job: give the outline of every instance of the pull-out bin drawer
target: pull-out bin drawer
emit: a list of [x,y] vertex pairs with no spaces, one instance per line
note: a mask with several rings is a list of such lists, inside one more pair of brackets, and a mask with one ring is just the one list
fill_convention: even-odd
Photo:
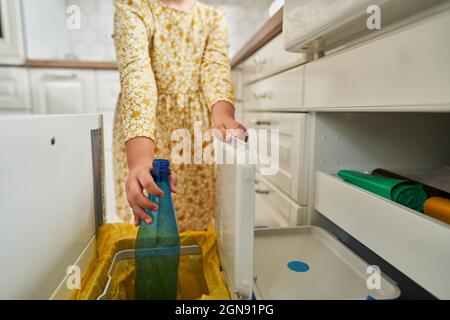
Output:
[[450,275],[449,271],[450,261],[450,227],[445,224],[396,203],[392,202],[359,188],[346,183],[337,177],[317,171],[315,182],[315,209],[395,267],[432,294],[439,298],[450,299]]
[[[217,243],[222,267],[230,292],[244,299],[249,299],[253,296],[260,299],[393,299],[398,297],[400,292],[393,282],[382,274],[378,272],[375,287],[371,286],[369,265],[323,229],[309,226],[293,228],[271,228],[255,229],[254,221],[257,198],[251,193],[254,188],[255,166],[248,164],[238,164],[234,165],[218,165],[217,201],[215,223],[218,234]],[[235,151],[232,146],[226,145],[227,155],[233,155]],[[250,150],[237,150],[245,154]]]

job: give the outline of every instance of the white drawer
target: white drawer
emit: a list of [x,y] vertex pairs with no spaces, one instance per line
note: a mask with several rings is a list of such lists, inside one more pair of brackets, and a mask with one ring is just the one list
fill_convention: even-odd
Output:
[[423,22],[410,26],[405,30],[391,34],[381,39],[333,56],[305,65],[305,99],[304,104],[305,110],[312,110],[337,108],[344,109],[351,109],[398,110],[423,110],[428,111],[450,109],[450,41],[448,41],[448,31],[450,27],[450,11]]
[[283,110],[287,111],[294,110],[300,110],[302,106],[303,82],[304,70],[303,66],[295,68],[270,77],[248,85],[244,89],[244,108],[248,110]]
[[15,111],[22,111],[31,109],[29,91],[29,83],[28,72],[26,68],[6,67],[0,67],[0,110]]
[[[279,146],[279,169],[277,173],[273,175],[265,175],[264,178],[267,179],[301,205],[307,205],[308,164],[307,133],[308,114],[302,114],[264,113],[246,112],[245,119],[246,126],[250,129],[280,129],[278,148]],[[270,139],[270,133],[267,133],[269,146],[266,149],[271,156],[270,152],[272,147]],[[263,174],[260,164],[257,167],[259,173]],[[274,145],[275,149],[278,146]]]
[[[306,207],[302,207],[291,200],[268,181],[259,175],[257,175],[255,185],[256,199],[260,200],[260,204],[263,204],[266,210],[272,212],[274,219],[278,221],[279,226],[285,227],[294,226],[307,223],[307,212]],[[258,212],[254,213],[258,215]]]
[[346,183],[337,177],[317,171],[315,181],[315,193],[314,208],[374,252],[439,299],[450,299],[450,275],[448,271],[450,263],[450,226],[405,207],[375,195],[369,192]]
[[272,73],[277,72],[302,63],[306,61],[306,56],[301,53],[295,53],[289,52],[284,49],[283,39],[283,35],[279,34],[253,55],[244,63],[245,77],[245,82],[247,83],[255,80]]

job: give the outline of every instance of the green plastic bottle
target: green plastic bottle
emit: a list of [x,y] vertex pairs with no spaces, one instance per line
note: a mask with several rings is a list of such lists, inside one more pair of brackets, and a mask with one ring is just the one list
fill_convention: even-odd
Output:
[[138,231],[136,242],[135,265],[136,274],[135,285],[135,298],[139,300],[150,300],[154,299],[163,300],[175,300],[177,297],[177,285],[180,245],[178,229],[171,194],[169,183],[170,171],[170,164],[168,160],[157,159],[153,163],[153,167],[151,173],[156,184],[163,190],[164,194],[163,198],[157,198],[153,195],[149,195],[149,200],[158,204],[159,208],[158,211],[146,211],[153,219],[152,224],[148,225],[142,221]]

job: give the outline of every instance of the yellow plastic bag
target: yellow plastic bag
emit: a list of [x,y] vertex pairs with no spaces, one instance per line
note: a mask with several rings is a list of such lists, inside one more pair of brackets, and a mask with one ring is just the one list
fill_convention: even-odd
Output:
[[[208,231],[195,231],[180,233],[180,241],[182,246],[198,244],[202,251],[201,255],[180,256],[180,261],[178,275],[178,300],[210,299],[225,300],[230,299],[227,287],[220,271],[220,264],[216,244],[216,235],[211,225]],[[120,251],[134,248],[138,228],[129,224],[106,224],[99,229],[96,247],[96,257],[90,264],[81,281],[81,288],[75,292],[72,298],[76,300],[94,300],[103,292],[107,282],[109,269],[115,254]],[[109,296],[109,300],[130,300],[134,298],[134,260],[125,260],[117,263],[113,273]]]

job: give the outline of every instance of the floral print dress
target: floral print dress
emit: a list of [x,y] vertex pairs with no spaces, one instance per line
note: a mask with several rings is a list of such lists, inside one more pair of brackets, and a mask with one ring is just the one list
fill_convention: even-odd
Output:
[[[194,142],[194,123],[202,125],[203,130],[209,129],[211,125],[210,115],[212,106],[220,101],[234,102],[228,53],[228,34],[224,15],[222,11],[197,1],[191,10],[182,10],[169,7],[160,0],[115,0],[116,7],[113,37],[115,41],[121,85],[121,92],[116,110],[114,128],[114,166],[117,215],[125,222],[133,222],[133,215],[126,198],[125,185],[127,173],[125,142],[135,137],[147,137],[155,141],[157,158],[171,159],[171,151],[178,141],[172,141],[172,132],[177,129],[187,129],[191,134]],[[172,195],[180,231],[193,230],[205,230],[214,211],[215,197],[215,171],[213,165],[201,164],[172,164],[171,168],[177,175],[178,181],[177,194]]]

